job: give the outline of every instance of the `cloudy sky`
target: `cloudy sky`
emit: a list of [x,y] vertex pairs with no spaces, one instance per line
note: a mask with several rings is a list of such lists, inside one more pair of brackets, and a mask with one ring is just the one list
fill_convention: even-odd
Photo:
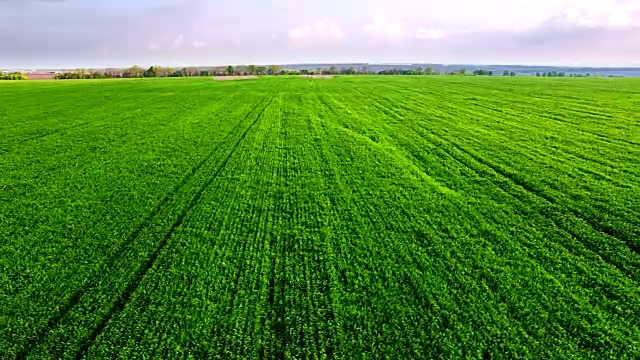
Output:
[[309,0],[0,0],[0,67],[112,67],[159,64],[172,66],[242,64],[356,62],[385,63],[430,62],[435,63],[595,65],[624,66],[631,65],[640,66],[640,0]]

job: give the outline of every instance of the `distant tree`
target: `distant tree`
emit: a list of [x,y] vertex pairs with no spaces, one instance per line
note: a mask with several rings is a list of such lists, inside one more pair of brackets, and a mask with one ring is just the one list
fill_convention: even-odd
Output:
[[235,70],[233,66],[230,65],[226,67],[225,74],[228,75],[233,75],[235,74]]
[[467,70],[464,68],[458,70],[458,74],[462,75],[466,75]]
[[143,76],[146,77],[157,77],[158,75],[157,66],[151,66],[144,72]]
[[74,71],[68,71],[70,72],[65,72],[57,74],[54,78],[59,79],[80,79],[78,72]]
[[492,76],[493,74],[493,72],[489,70],[485,70],[479,69],[478,70],[474,70],[473,73],[474,75],[485,76]]
[[510,72],[508,70],[504,70],[502,76],[510,76]]
[[255,65],[249,65],[248,68],[248,74],[251,75],[256,75],[257,71],[257,69]]
[[268,74],[271,75],[276,75],[280,71],[280,67],[276,65],[270,65],[268,69]]
[[0,72],[0,80],[28,80],[29,78],[25,74],[18,72],[14,72],[8,73]]
[[[414,75],[416,74],[415,70],[408,69],[394,68],[392,69],[388,69],[378,72],[379,75]],[[454,73],[453,71],[452,74]]]
[[434,71],[433,67],[427,67],[425,71],[425,75],[434,75]]
[[160,67],[160,66],[157,68],[158,76],[162,77],[166,77],[171,76],[172,72],[173,74],[173,69],[169,67]]
[[171,68],[168,67],[156,66],[155,67],[156,76],[161,77],[167,77],[172,72]]
[[259,66],[257,67],[256,68],[256,75],[265,75],[267,72],[267,68],[263,66]]
[[133,66],[126,70],[126,74],[127,72],[129,76],[127,77],[136,78],[141,77],[144,71],[141,67],[137,65],[133,65]]
[[105,78],[114,78],[121,77],[122,75],[121,71],[118,70],[113,68],[106,68],[103,74]]
[[188,77],[195,76],[199,76],[199,71],[197,68],[193,67],[187,67],[186,70],[186,76],[190,76]]
[[11,80],[29,80],[28,76],[22,73],[18,72],[13,72],[8,74],[8,78]]
[[510,72],[510,76],[516,76],[516,73],[514,72]]
[[338,74],[338,70],[336,66],[335,65],[331,65],[328,70],[328,72],[331,76],[332,75]]
[[540,72],[536,72],[535,76],[540,77],[541,75],[541,73]]

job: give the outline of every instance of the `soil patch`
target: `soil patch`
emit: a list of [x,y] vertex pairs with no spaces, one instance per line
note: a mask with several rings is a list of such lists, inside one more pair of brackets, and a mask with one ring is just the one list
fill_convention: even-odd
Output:
[[300,77],[307,78],[320,78],[325,79],[332,78],[335,76],[331,75],[300,75]]
[[29,79],[30,80],[46,80],[53,79],[55,76],[55,74],[49,73],[27,73],[29,74],[25,74]]
[[259,77],[255,75],[245,75],[243,76],[214,76],[213,79],[216,80],[224,81],[227,80],[243,80],[254,79],[258,79]]

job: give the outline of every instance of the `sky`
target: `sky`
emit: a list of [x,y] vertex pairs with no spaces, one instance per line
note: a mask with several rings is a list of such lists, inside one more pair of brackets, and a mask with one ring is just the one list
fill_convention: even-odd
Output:
[[121,67],[133,65],[194,66],[237,64],[343,63],[353,62],[384,63],[506,64],[610,66],[640,66],[640,0],[309,0],[0,0],[0,68],[40,68]]

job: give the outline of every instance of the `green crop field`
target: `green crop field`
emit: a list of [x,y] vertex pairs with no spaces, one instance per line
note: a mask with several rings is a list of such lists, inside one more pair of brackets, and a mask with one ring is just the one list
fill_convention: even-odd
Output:
[[5,82],[0,85],[0,359],[13,358],[222,358],[378,359],[427,358],[638,358],[640,354],[640,79],[358,76],[329,79],[274,78],[217,82],[207,79],[167,79]]

